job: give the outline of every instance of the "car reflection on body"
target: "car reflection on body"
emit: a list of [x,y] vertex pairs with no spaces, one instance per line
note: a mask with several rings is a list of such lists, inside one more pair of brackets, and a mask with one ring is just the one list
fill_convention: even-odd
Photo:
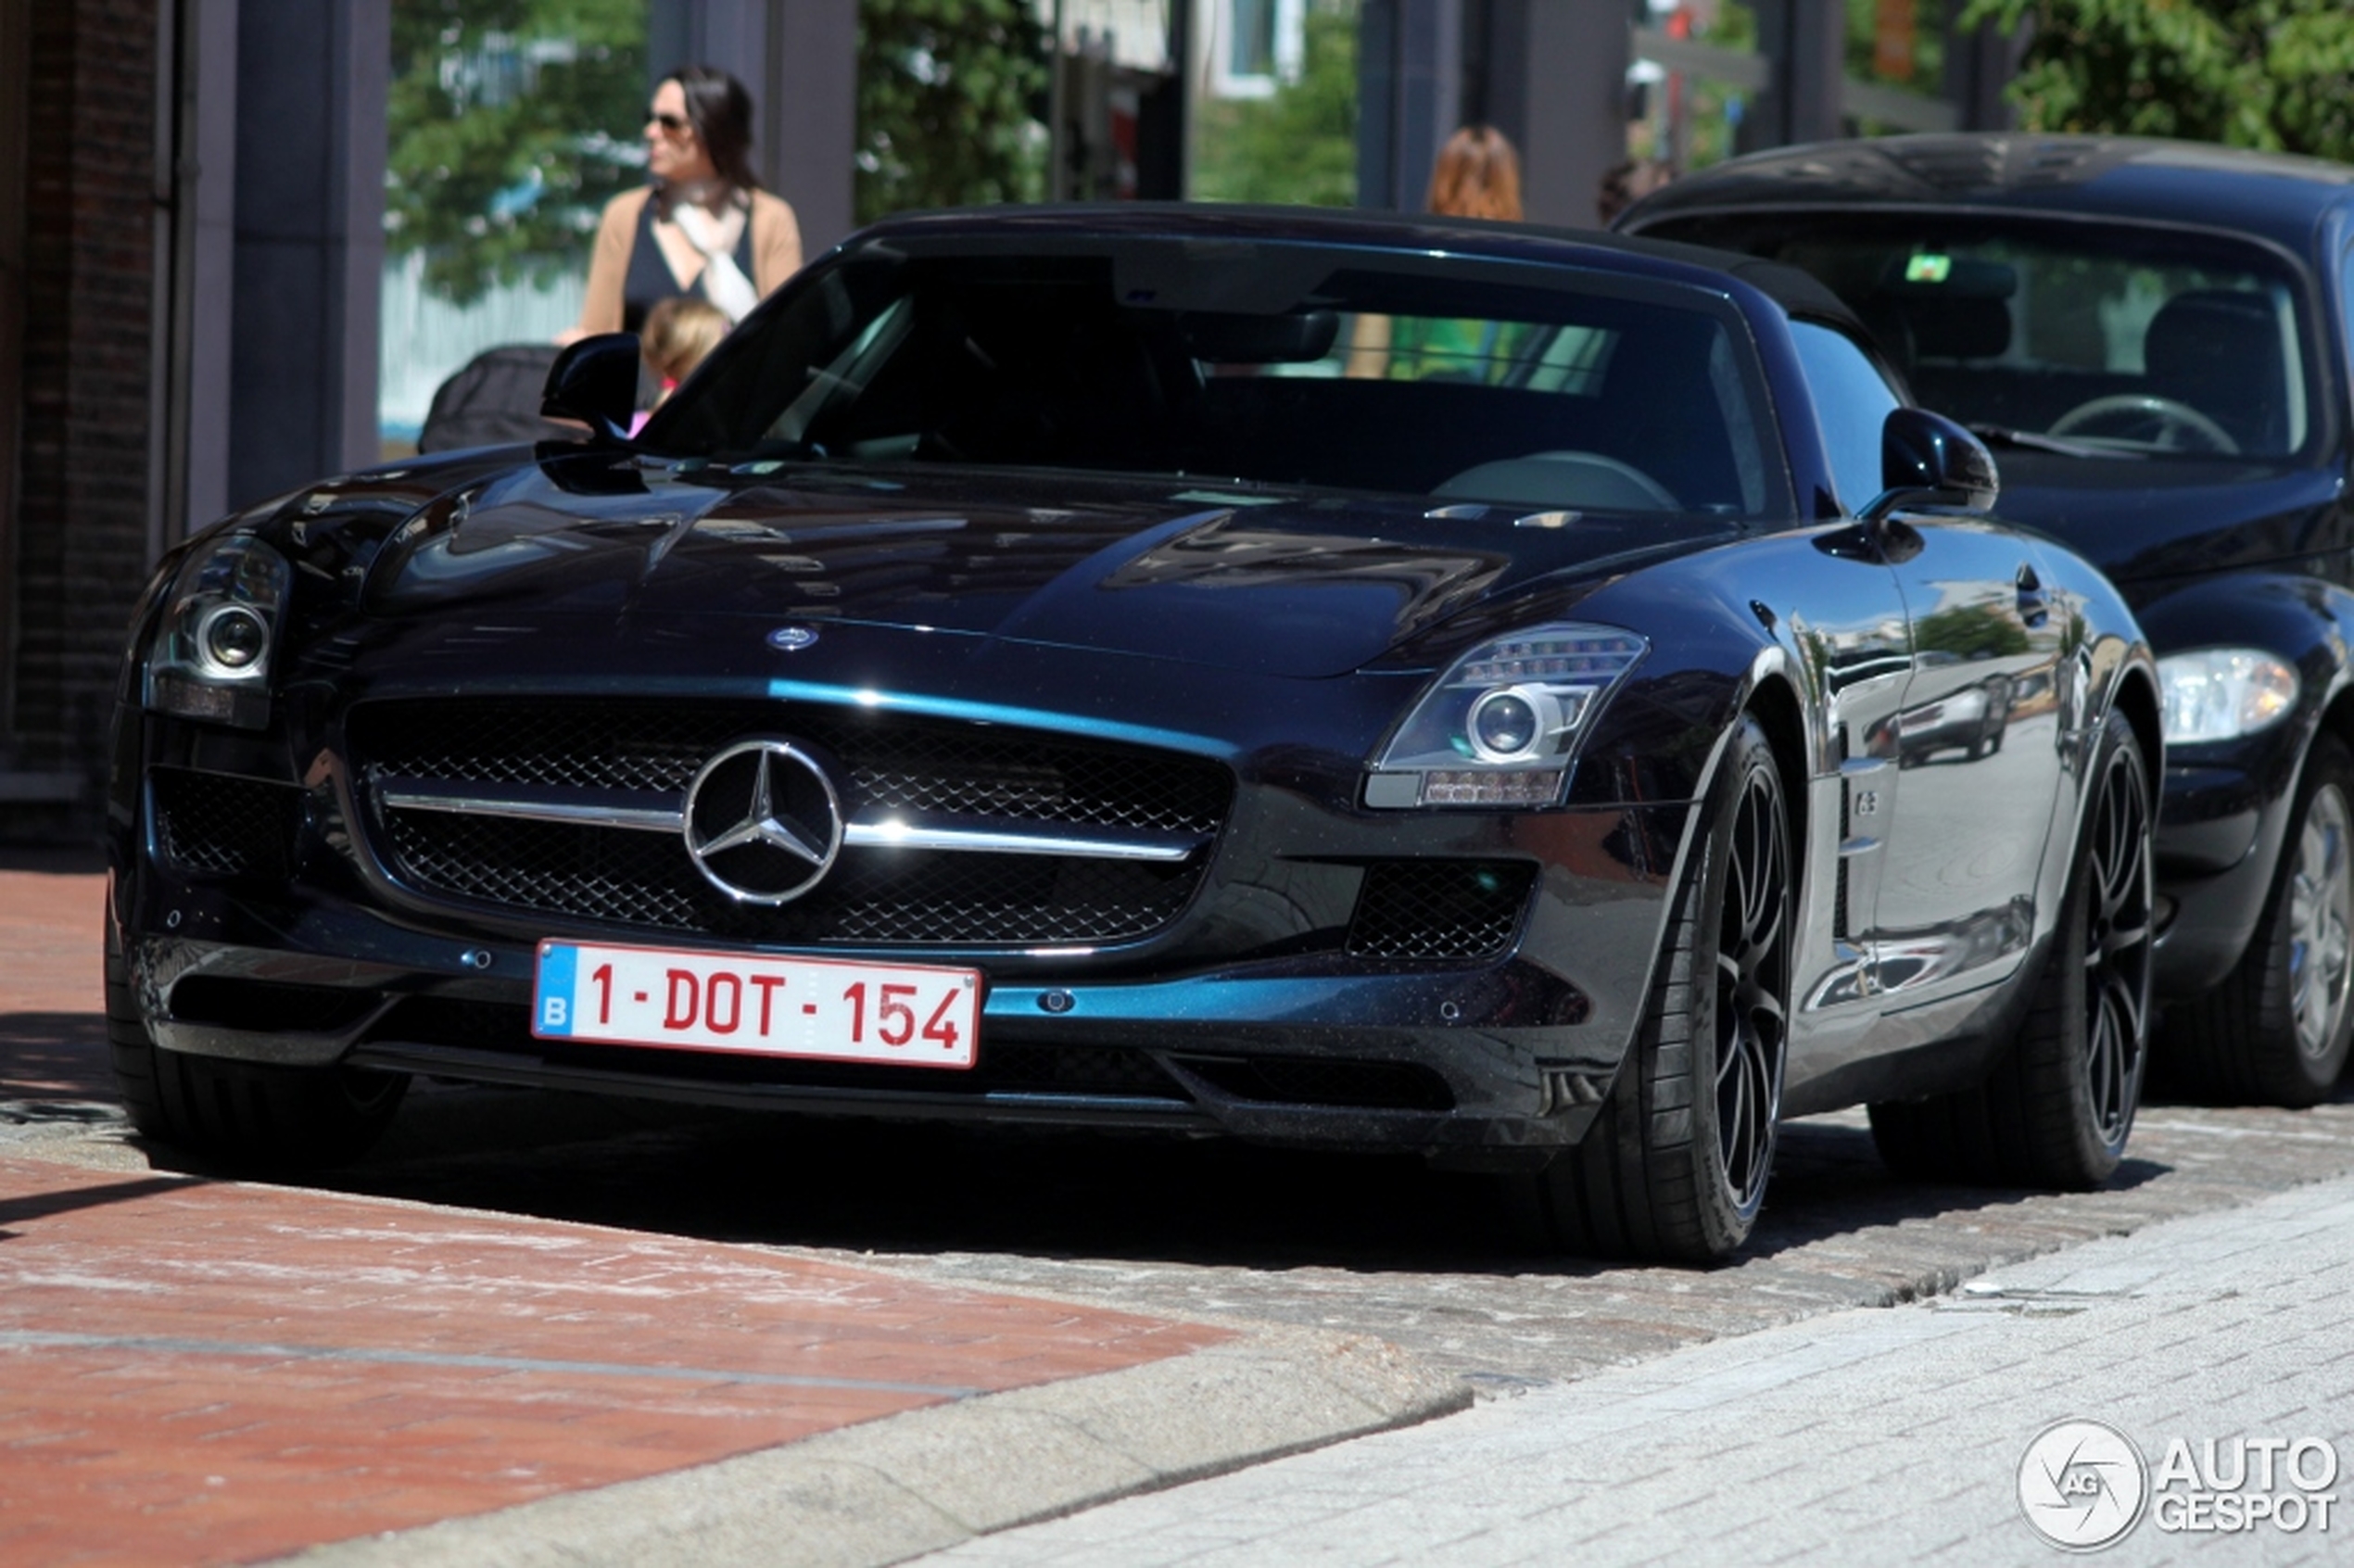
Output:
[[2354,170],[2336,163],[2163,141],[2025,134],[1897,137],[1754,155],[1698,174],[1623,216],[1631,231],[1728,247],[1805,267],[1839,292],[1874,328],[1923,402],[1958,417],[2003,449],[2005,517],[2048,531],[2099,562],[2134,607],[2161,659],[2170,763],[2159,831],[2160,893],[2176,911],[2160,937],[2159,990],[2170,1001],[2153,1064],[2174,1090],[2219,1099],[2310,1105],[2331,1093],[2354,1043],[2354,487],[2348,366],[2354,363]]
[[[1722,1258],[1754,1223],[1781,1115],[1867,1101],[1892,1159],[1945,1176],[2071,1186],[2106,1179],[2131,1129],[2146,1029],[2158,677],[2132,618],[2084,561],[1983,520],[1997,478],[1979,442],[1901,400],[1847,310],[1799,272],[1679,248],[1500,226],[1151,206],[929,215],[880,225],[810,268],[759,310],[631,440],[632,340],[580,343],[551,373],[550,409],[597,432],[578,444],[452,454],[329,482],[223,522],[167,561],[139,614],[120,705],[108,997],[123,1094],[143,1131],[248,1165],[348,1157],[386,1123],[408,1074],[811,1112],[1211,1132],[1303,1145],[1406,1150],[1499,1178],[1550,1246],[1662,1258]],[[1961,765],[1905,774],[1891,720],[2033,670],[2057,689],[2052,709]]]
[[1958,750],[1966,760],[1973,760],[2000,749],[2009,718],[2015,680],[2010,675],[1997,674],[1930,702],[1903,711],[1888,723],[1891,742],[1903,766],[1919,765],[1943,751]]

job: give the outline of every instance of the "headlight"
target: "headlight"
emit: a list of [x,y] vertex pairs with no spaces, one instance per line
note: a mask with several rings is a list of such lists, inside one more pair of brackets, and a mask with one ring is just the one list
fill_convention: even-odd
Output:
[[281,611],[291,575],[286,562],[274,549],[249,534],[231,534],[191,555],[173,581],[146,674],[146,706],[157,711],[247,728],[264,727],[269,720],[269,677]]
[[1379,808],[1456,805],[1482,807],[1540,806],[1557,803],[1576,745],[1607,695],[1648,651],[1644,639],[1614,627],[1560,623],[1490,640],[1471,650],[1424,694],[1377,760],[1366,788],[1366,804]]
[[2163,702],[2162,738],[2170,745],[2225,740],[2259,732],[2288,715],[2297,704],[2301,683],[2294,667],[2259,650],[2224,648],[2172,654],[2158,660]]

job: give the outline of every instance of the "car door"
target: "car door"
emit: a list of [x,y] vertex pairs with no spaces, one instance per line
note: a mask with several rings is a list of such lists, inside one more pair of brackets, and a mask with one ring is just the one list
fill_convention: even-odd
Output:
[[[1860,734],[1847,737],[1847,822],[1851,866],[1848,905],[1866,960],[1860,989],[1897,1008],[1997,980],[2018,967],[2033,932],[2038,874],[2061,783],[2057,663],[2064,617],[2027,538],[1978,518],[1903,513],[1886,520],[1876,537],[1905,603],[1909,656],[1900,700]],[[1879,426],[1900,399],[1869,355],[1844,333],[1824,324],[1793,322],[1793,336],[1821,411],[1841,504],[1852,513],[1867,506],[1880,485]]]

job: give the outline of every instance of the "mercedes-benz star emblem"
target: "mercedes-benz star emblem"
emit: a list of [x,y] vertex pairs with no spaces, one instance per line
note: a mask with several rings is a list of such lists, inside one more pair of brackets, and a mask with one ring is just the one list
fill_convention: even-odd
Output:
[[806,750],[788,740],[763,738],[737,741],[704,764],[688,789],[683,828],[686,847],[703,878],[739,903],[772,905],[786,904],[811,890],[834,864],[843,839],[843,815],[839,795],[828,773]]

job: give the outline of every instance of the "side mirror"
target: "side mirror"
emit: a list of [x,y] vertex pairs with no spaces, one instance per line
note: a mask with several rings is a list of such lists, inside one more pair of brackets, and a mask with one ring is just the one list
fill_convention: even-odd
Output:
[[1923,409],[1905,407],[1893,410],[1884,421],[1882,438],[1883,491],[1862,511],[1863,521],[1874,524],[1905,507],[1934,505],[1984,512],[1994,505],[2000,490],[1999,473],[1989,449],[1958,423]]
[[636,410],[640,360],[639,337],[634,334],[614,333],[585,337],[563,348],[549,369],[540,411],[544,416],[585,422],[600,441],[626,442]]

